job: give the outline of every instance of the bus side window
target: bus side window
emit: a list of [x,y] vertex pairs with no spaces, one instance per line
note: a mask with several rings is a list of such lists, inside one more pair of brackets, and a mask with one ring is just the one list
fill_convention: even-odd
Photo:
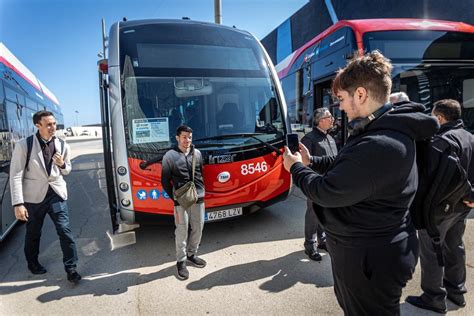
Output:
[[464,123],[466,129],[472,133],[474,130],[474,79],[467,79],[463,80],[462,99],[462,114]]
[[17,110],[17,104],[12,102],[6,99],[5,103],[6,107],[6,111],[9,129],[9,130],[11,134],[11,139],[13,143],[14,143],[19,140],[22,136],[21,129],[21,124],[20,117],[18,117]]

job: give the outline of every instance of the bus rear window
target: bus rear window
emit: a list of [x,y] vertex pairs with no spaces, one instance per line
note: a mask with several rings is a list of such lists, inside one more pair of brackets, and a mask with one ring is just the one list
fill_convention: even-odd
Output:
[[383,31],[379,32],[372,32],[364,34],[364,45],[367,51],[379,50],[387,57],[393,60],[463,60],[472,59],[474,55],[474,34],[455,32],[429,31]]

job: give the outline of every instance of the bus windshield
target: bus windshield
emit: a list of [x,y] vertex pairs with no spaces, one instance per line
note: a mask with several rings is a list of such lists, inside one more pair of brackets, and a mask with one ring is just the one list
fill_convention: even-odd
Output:
[[368,51],[379,49],[386,56],[392,60],[393,66],[393,82],[392,91],[405,91],[412,101],[421,103],[431,109],[433,103],[439,100],[448,98],[458,100],[463,106],[462,114],[465,128],[474,133],[474,34],[432,31],[390,31],[388,32],[375,32],[364,34],[364,41],[365,47]]
[[[175,141],[176,128],[183,123],[193,128],[193,137],[199,146],[199,138],[216,145],[219,149],[259,144],[259,141],[252,137],[237,137],[231,140],[218,137],[222,135],[233,134],[259,133],[259,138],[267,142],[283,138],[284,132],[284,121],[274,83],[261,49],[256,40],[245,32],[206,25],[195,25],[158,23],[122,28],[120,33],[121,39],[120,54],[122,77],[122,100],[124,111],[124,122],[129,150],[136,152],[149,152],[170,147]],[[179,38],[175,34],[181,34]]]
[[373,32],[365,33],[363,37],[365,47],[367,51],[378,50],[393,62],[402,61],[412,61],[417,62],[431,60],[472,60],[474,53],[474,34],[457,32],[429,31],[381,31],[379,32]]

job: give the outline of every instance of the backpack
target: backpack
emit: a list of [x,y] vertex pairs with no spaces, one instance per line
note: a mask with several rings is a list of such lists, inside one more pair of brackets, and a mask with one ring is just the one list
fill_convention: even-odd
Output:
[[[27,154],[26,159],[25,166],[24,170],[29,170],[28,166],[29,164],[31,154],[33,143],[34,138],[33,140],[34,135],[30,135],[26,140],[27,144]],[[58,138],[61,144],[61,155],[63,155],[65,146],[64,142],[65,141],[60,138]]]
[[440,235],[437,227],[446,216],[455,212],[455,207],[457,203],[461,203],[462,198],[468,194],[471,188],[466,171],[462,166],[459,159],[461,152],[460,146],[454,141],[443,135],[435,135],[431,139],[423,141],[416,141],[416,147],[418,174],[418,188],[413,202],[410,207],[410,213],[416,229],[425,229],[430,237],[440,266],[444,266],[444,262],[442,254]]

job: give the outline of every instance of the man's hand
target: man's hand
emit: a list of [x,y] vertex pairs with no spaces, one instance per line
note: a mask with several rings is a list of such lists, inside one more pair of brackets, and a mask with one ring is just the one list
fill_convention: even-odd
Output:
[[471,208],[474,208],[474,202],[467,201],[463,201],[464,204]]
[[284,151],[283,158],[284,168],[289,172],[293,164],[297,162],[302,162],[302,158],[300,153],[298,152],[297,152],[294,154],[293,155],[287,146],[284,146],[285,153]]
[[23,221],[27,221],[28,219],[28,212],[24,205],[14,206],[15,215],[16,219]]
[[56,165],[59,165],[57,166],[62,167],[64,165],[64,161],[60,153],[58,152],[56,152],[53,157],[53,159]]
[[299,144],[299,149],[302,159],[302,163],[306,166],[308,166],[309,165],[311,161],[310,160],[310,155],[309,151],[304,144],[300,143]]

